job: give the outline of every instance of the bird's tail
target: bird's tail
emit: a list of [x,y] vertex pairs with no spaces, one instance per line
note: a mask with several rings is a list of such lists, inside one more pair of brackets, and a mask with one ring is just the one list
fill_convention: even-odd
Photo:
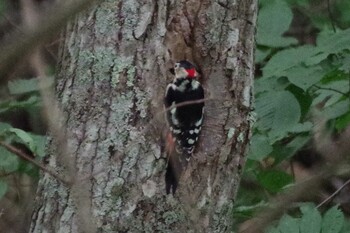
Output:
[[167,136],[166,143],[166,151],[168,158],[168,162],[165,177],[166,188],[166,192],[168,195],[171,191],[174,195],[178,186],[180,177],[182,173],[182,172],[187,165],[192,155],[194,150],[194,146],[179,148],[171,133],[170,132]]

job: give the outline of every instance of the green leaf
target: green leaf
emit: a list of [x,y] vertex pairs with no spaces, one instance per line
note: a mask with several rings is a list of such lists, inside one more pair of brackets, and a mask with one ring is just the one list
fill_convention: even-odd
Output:
[[322,218],[321,215],[317,209],[312,207],[305,207],[305,206],[301,208],[303,215],[300,222],[300,233],[320,233],[321,229]]
[[336,119],[335,128],[339,131],[345,129],[350,123],[350,112],[347,112],[347,113],[341,116]]
[[310,91],[305,92],[300,88],[294,85],[290,85],[285,89],[290,92],[291,92],[298,101],[301,111],[301,119],[308,118],[311,104],[312,104],[314,94]]
[[267,171],[262,171],[258,173],[257,178],[260,184],[264,187],[269,191],[275,193],[282,190],[282,188],[291,183],[292,183],[293,179],[292,176],[284,172],[275,170],[265,170]]
[[10,132],[16,135],[32,152],[35,152],[36,150],[36,146],[33,139],[30,134],[20,129],[16,128],[12,128],[7,131]]
[[340,65],[339,70],[343,71],[348,74],[350,73],[350,55],[348,54],[342,54],[345,56],[341,58],[339,58],[340,60],[341,67]]
[[255,58],[255,63],[259,63],[263,61],[271,52],[271,49],[265,48],[258,48],[256,49]]
[[320,81],[326,73],[327,72],[320,67],[320,66],[307,67],[301,66],[297,66],[291,68],[287,70],[285,75],[287,76],[290,82],[299,87],[305,91],[310,87]]
[[288,148],[289,148],[293,149],[294,153],[300,149],[310,140],[310,136],[306,135],[299,134],[285,146]]
[[284,141],[274,143],[273,148],[273,152],[271,153],[271,157],[274,158],[274,164],[276,165],[283,161],[290,158],[295,155],[297,151],[298,151],[305,145],[310,141],[311,137],[307,135],[298,134],[294,139],[287,144],[286,145]]
[[341,231],[341,233],[349,233],[350,231],[350,221],[344,221],[343,227]]
[[316,205],[314,203],[310,202],[304,202],[300,203],[300,210],[302,214],[304,214],[310,210],[311,209],[315,209],[316,207]]
[[8,186],[6,182],[0,180],[0,200],[3,198],[6,193],[8,189]]
[[292,20],[293,15],[291,10],[287,3],[279,0],[270,1],[270,3],[262,6],[262,7],[259,11],[258,19],[257,34],[257,43],[260,45],[264,45],[270,47],[283,47],[288,46],[292,44],[296,44],[297,40],[294,38],[282,37],[283,33],[288,30]]
[[325,213],[323,218],[322,227],[322,233],[339,233],[341,230],[343,226],[344,222],[344,217],[343,213],[339,210],[337,206],[334,206]]
[[323,111],[323,115],[328,119],[333,119],[338,117],[341,116],[349,111],[349,104],[350,104],[348,99],[342,101],[340,101],[331,106],[330,106]]
[[318,45],[316,47],[308,45],[302,46],[295,48],[285,49],[275,54],[268,62],[263,69],[263,77],[270,77],[274,76],[278,77],[287,75],[287,70],[293,67],[303,65],[310,66],[318,64],[325,59],[331,54],[336,54],[342,51],[350,49],[350,29],[345,30],[337,32],[338,33],[328,34],[319,37]]
[[304,61],[311,57],[312,54],[314,54],[315,48],[314,46],[306,45],[305,46],[301,46],[297,48],[295,48],[285,49],[281,51],[276,53],[268,62],[264,67],[262,70],[263,70],[263,77],[270,77],[274,76],[278,77],[286,75],[285,71],[295,66],[303,64],[303,60]]
[[[20,79],[12,81],[11,80],[8,84],[8,87],[10,94],[18,95],[19,94],[23,94],[35,91],[39,91],[39,83],[37,78],[34,78],[30,79]],[[43,80],[43,88],[47,88],[52,86],[54,82],[54,81],[53,77],[48,77]]]
[[290,217],[289,215],[284,215],[280,221],[278,226],[279,232],[284,233],[299,233],[299,220],[295,218]]
[[18,101],[14,100],[6,101],[0,103],[0,113],[9,111],[15,109],[13,110],[17,110],[21,108],[25,108],[32,107],[40,103],[40,98],[37,96],[32,96],[27,99],[22,101]]
[[317,39],[317,44],[315,52],[307,61],[306,64],[309,65],[319,64],[322,60],[326,59],[330,54],[336,54],[344,50],[349,50],[350,48],[350,29],[345,29],[347,30],[339,31],[339,30],[335,33],[332,31],[324,31],[320,33]]
[[[17,142],[22,143],[27,146],[28,149],[35,155],[42,157],[45,155],[46,137],[41,135],[32,134],[17,128],[13,128],[9,125],[5,124],[2,126],[6,129],[2,131],[2,135],[7,139],[12,142],[13,141]],[[2,125],[0,123],[0,133],[1,131],[1,127]]]
[[318,85],[320,89],[316,90],[314,94],[318,96],[313,99],[313,106],[327,99],[327,101],[325,107],[331,106],[332,105],[336,103],[341,99],[345,98],[344,94],[340,93],[339,92],[347,93],[349,89],[349,81],[347,80],[342,80],[338,81],[334,81],[326,84]]
[[251,144],[250,149],[248,156],[249,159],[260,161],[263,159],[272,152],[273,149],[271,145],[270,145],[267,137],[263,135],[258,134],[254,134],[251,140]]
[[294,125],[290,130],[290,132],[297,133],[307,132],[311,130],[313,126],[314,125],[310,122],[305,122],[303,123],[299,123]]
[[0,133],[1,133],[6,130],[12,128],[12,126],[11,125],[6,123],[0,122]]
[[0,170],[2,170],[6,172],[10,172],[17,171],[19,166],[19,160],[17,156],[12,153],[8,151],[4,148],[0,146]]
[[263,77],[258,79],[257,79],[255,83],[255,94],[257,95],[264,92],[269,91],[283,91],[284,89],[290,85],[290,83],[287,78],[283,77],[278,78],[274,77],[269,77],[267,78]]
[[274,227],[270,227],[267,231],[267,233],[281,233],[278,229]]
[[43,157],[45,156],[45,151],[47,139],[47,137],[40,135],[30,134],[30,135],[32,138],[35,145],[35,151],[32,151],[34,154],[42,158]]
[[262,130],[268,131],[268,136],[270,140],[270,144],[286,136],[298,123],[300,118],[301,112],[299,104],[297,100],[290,92],[286,91],[279,91],[277,92],[272,92],[264,93],[260,95],[256,98],[256,111],[258,116],[257,127]]
[[[328,70],[328,72],[322,80],[322,82],[318,85],[322,87],[322,85],[326,84],[330,85],[339,81],[348,81],[349,79],[349,75],[345,73],[346,72],[340,70],[341,60],[337,58],[338,56],[336,58],[328,60],[322,63],[323,68]],[[337,85],[338,87],[338,84],[336,84],[335,89]],[[346,93],[346,90],[342,90],[345,91]]]

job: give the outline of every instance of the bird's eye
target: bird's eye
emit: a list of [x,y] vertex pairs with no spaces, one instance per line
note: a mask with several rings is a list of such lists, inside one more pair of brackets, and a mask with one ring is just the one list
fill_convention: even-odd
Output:
[[179,63],[176,63],[174,67],[175,69],[179,68]]

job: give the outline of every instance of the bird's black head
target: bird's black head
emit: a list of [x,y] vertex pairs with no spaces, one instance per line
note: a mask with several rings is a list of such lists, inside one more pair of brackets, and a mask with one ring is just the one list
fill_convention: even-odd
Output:
[[172,68],[171,67],[170,72],[176,76],[176,78],[186,78],[184,77],[191,78],[196,78],[198,74],[194,65],[188,61],[186,60],[182,60],[175,63],[174,68]]
[[182,61],[177,61],[179,62],[175,63],[175,67],[177,66],[182,67],[187,70],[194,68],[196,67],[193,65],[193,64],[186,60],[180,60]]

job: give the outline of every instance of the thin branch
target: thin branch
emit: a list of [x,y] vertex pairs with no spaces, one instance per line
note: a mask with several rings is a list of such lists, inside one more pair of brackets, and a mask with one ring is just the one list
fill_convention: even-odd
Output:
[[349,179],[340,187],[332,194],[323,201],[318,205],[317,206],[316,208],[319,208],[330,200],[334,198],[337,194],[349,184],[350,184],[350,179]]
[[174,108],[179,107],[190,105],[194,104],[203,103],[210,100],[214,100],[211,98],[205,98],[203,99],[195,100],[180,102],[182,103],[175,104],[167,108],[162,112],[159,113],[163,113],[169,111]]
[[25,160],[39,168],[50,175],[64,184],[67,185],[70,183],[65,180],[65,179],[61,177],[55,172],[38,162],[36,161],[28,155],[19,149],[2,141],[0,141],[0,146],[4,147],[5,149],[21,158],[21,159]]
[[[216,98],[205,98],[203,99],[196,100],[186,101],[176,104],[169,106],[171,107],[166,108],[162,111],[158,112],[158,114],[163,114],[168,111],[169,111],[174,108],[179,107],[195,104],[209,102],[207,101],[211,101],[220,100]],[[221,102],[226,101],[231,101],[231,99],[220,99]],[[252,111],[254,110],[250,108],[251,112]],[[219,108],[218,106],[215,107]],[[249,109],[248,107],[247,109]]]
[[11,68],[15,66],[18,61],[34,49],[40,44],[47,41],[61,29],[65,26],[68,21],[77,14],[88,8],[96,0],[76,0],[74,1],[60,1],[44,14],[40,18],[40,24],[32,28],[21,27],[20,32],[14,32],[0,49],[0,69],[2,74],[8,72]]

